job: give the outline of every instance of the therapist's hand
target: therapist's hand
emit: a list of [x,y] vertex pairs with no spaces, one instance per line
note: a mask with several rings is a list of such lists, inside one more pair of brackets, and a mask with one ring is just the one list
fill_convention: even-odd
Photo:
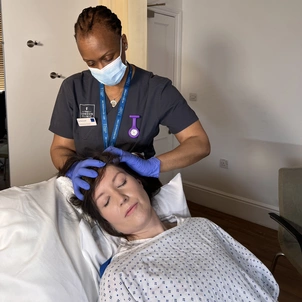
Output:
[[83,194],[80,191],[80,189],[88,190],[90,189],[90,185],[85,181],[81,178],[84,176],[91,178],[95,178],[98,176],[98,172],[92,169],[91,168],[91,167],[100,168],[104,166],[105,165],[102,161],[93,159],[85,159],[87,160],[80,161],[74,164],[69,170],[66,174],[66,176],[70,178],[72,180],[74,191],[74,193],[78,199],[83,200],[84,198]]
[[155,157],[150,158],[146,160],[139,157],[128,152],[122,150],[111,146],[104,150],[106,151],[103,152],[108,152],[118,156],[120,157],[120,162],[124,162],[125,163],[133,170],[139,174],[143,176],[152,177],[158,178],[160,174],[160,160]]

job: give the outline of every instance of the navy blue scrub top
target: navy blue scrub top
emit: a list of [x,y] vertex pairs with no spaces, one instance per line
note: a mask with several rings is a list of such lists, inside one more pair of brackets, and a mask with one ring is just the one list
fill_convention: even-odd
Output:
[[[160,124],[167,126],[172,133],[176,134],[194,123],[198,118],[194,111],[190,108],[185,100],[169,79],[161,77],[137,67],[135,67],[135,72],[132,79],[122,120],[115,147],[131,152],[144,153],[145,157],[149,158],[155,155],[155,151],[153,145],[153,139],[158,133]],[[58,135],[70,139],[74,139],[77,152],[82,153],[85,148],[104,150],[102,134],[102,128],[100,108],[100,93],[99,82],[91,76],[90,71],[85,71],[74,75],[64,80],[59,91],[53,112],[50,125],[49,130]],[[107,114],[107,119],[109,131],[109,136],[111,136],[118,108],[119,102],[116,107],[112,107],[106,96]],[[81,127],[78,125],[77,118],[90,117],[94,116],[98,125]],[[130,115],[139,115],[140,117],[136,119],[136,126],[140,132],[139,136],[136,138],[131,137],[128,132],[134,122]]]

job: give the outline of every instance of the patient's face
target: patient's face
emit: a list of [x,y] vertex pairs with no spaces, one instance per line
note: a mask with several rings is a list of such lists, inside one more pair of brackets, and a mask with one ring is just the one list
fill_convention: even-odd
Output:
[[151,206],[149,198],[140,181],[136,179],[127,173],[121,168],[109,164],[106,169],[103,177],[96,189],[94,195],[94,199],[101,215],[118,231],[125,234],[138,234],[148,227],[153,214],[152,206]]

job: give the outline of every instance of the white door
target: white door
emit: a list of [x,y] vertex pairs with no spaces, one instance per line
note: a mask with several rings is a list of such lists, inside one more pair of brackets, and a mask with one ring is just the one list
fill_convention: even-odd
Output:
[[[175,78],[175,21],[174,17],[165,15],[154,11],[154,14],[148,14],[148,31],[147,54],[147,69],[158,75],[167,77],[174,82]],[[170,134],[167,127],[161,126],[159,135],[154,139],[154,144],[157,155],[164,153],[173,149],[173,135]],[[173,178],[175,172],[171,171],[171,172],[162,173],[160,178],[163,183],[166,183]]]
[[[64,77],[83,70],[87,69],[78,52],[73,35],[74,33],[73,27],[79,14],[85,7],[98,5],[98,0],[54,0],[50,1],[32,0],[2,0],[2,12],[4,45],[7,115],[9,147],[10,185],[22,185],[37,182],[50,178],[57,172],[51,161],[49,150],[53,135],[48,129],[51,115],[57,93]],[[49,76],[52,71],[62,76],[54,79]],[[29,48],[26,42],[30,40],[38,44]]]

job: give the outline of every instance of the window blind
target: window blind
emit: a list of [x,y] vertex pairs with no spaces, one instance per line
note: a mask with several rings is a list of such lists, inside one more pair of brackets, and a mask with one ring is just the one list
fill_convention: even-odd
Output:
[[2,15],[0,11],[0,91],[1,91],[5,90],[4,79],[4,64],[3,47],[3,41],[2,24]]

